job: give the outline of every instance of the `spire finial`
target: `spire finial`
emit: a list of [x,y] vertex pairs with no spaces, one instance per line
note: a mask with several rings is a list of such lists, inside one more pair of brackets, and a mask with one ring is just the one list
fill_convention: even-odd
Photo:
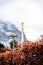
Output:
[[22,29],[24,26],[24,22],[22,22]]

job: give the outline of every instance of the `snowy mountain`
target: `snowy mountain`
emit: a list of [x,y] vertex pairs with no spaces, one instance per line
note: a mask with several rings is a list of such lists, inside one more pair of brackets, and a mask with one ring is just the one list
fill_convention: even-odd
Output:
[[[21,31],[19,31],[15,25],[7,22],[5,22],[1,20],[0,21],[0,42],[3,42],[5,46],[6,45],[9,45],[9,39],[11,42],[11,38],[8,36],[13,33],[18,35],[18,38],[15,38],[16,41],[19,42],[21,41]],[[24,35],[24,39],[26,39],[25,34]]]

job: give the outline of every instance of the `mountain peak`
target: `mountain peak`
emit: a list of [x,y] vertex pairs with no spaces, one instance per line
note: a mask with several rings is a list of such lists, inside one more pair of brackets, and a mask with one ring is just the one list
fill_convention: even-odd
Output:
[[[0,43],[2,41],[4,44],[5,40],[9,45],[9,39],[10,41],[9,35],[13,33],[19,35],[20,37],[14,39],[17,40],[17,42],[20,42],[21,40],[21,31],[19,31],[15,25],[10,23],[11,22],[7,23],[9,22],[5,22],[2,20],[0,20]],[[26,38],[24,33],[24,35],[25,40]],[[6,45],[6,44],[5,43],[5,45]]]

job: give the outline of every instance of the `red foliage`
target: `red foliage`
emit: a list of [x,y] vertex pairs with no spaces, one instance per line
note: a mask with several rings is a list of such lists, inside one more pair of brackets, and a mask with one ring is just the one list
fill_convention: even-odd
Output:
[[0,56],[0,65],[43,65],[43,44],[41,44],[42,42],[41,43],[40,41],[40,45],[39,42],[32,43],[31,42],[27,43],[28,42],[23,42],[23,48],[18,48],[20,47],[16,48],[17,49],[13,52],[14,51],[8,51],[4,53],[1,53]]

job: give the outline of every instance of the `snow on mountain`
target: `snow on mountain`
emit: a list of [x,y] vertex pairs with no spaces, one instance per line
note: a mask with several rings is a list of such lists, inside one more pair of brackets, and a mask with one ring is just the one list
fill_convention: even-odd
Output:
[[[19,31],[15,25],[10,23],[5,22],[1,20],[0,21],[0,42],[2,42],[6,44],[4,45],[9,45],[9,40],[11,40],[9,37],[9,35],[13,33],[19,35],[17,36],[19,37],[14,39],[18,42],[22,41],[21,40],[21,31]],[[24,39],[26,39],[25,34],[24,35]]]

